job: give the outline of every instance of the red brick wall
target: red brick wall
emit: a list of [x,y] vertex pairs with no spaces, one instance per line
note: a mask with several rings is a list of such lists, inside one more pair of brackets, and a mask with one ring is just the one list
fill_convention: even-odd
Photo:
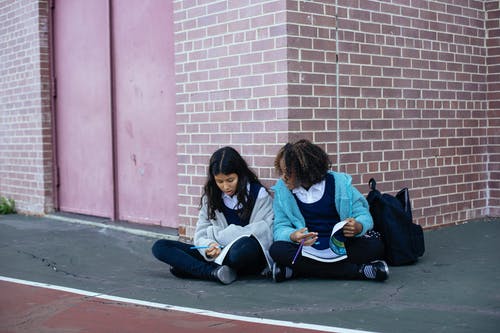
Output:
[[[290,106],[290,138],[306,137],[323,145],[332,157],[333,168],[350,173],[361,192],[368,193],[367,183],[371,176],[378,179],[380,190],[393,193],[406,186],[411,189],[415,221],[426,227],[461,221],[479,216],[498,215],[498,134],[498,71],[488,66],[487,55],[491,63],[494,54],[498,54],[498,38],[493,40],[493,26],[487,34],[485,22],[487,12],[489,25],[498,25],[498,1],[403,1],[340,1],[289,1],[290,57],[294,63],[289,83],[297,94]],[[338,65],[334,55],[338,53]]]
[[281,144],[288,140],[287,49],[287,33],[285,1],[239,1],[215,2],[207,1],[199,5],[193,1],[176,1],[175,5],[177,108],[179,179],[180,222],[183,226],[180,230],[181,234],[192,235],[196,221],[201,193],[206,176],[206,168],[210,155],[217,149],[225,145],[231,145],[240,151],[263,180],[269,180],[274,177],[272,173],[273,156]]
[[[435,226],[498,213],[498,150],[492,143],[498,139],[498,109],[493,108],[491,76],[488,71],[486,40],[491,41],[485,30],[486,9],[493,16],[493,1],[400,1],[396,3],[366,0],[310,1],[288,1],[282,0],[195,4],[187,1],[176,2],[177,42],[178,122],[181,183],[179,187],[183,211],[182,221],[189,236],[194,227],[201,188],[206,172],[205,165],[211,152],[221,145],[228,144],[238,147],[268,184],[275,176],[270,168],[277,147],[289,140],[306,137],[322,145],[332,157],[333,168],[350,173],[362,193],[368,193],[367,182],[371,176],[376,178],[382,191],[393,193],[406,185],[410,188],[413,201],[415,221],[425,227]],[[272,77],[274,70],[281,94],[288,95],[287,102],[275,106],[266,102],[263,107],[259,100],[267,100],[277,90],[270,90],[265,76]],[[269,52],[276,54],[265,72],[251,72],[258,66],[263,66]],[[283,32],[271,38],[269,31],[282,31],[285,26],[288,36],[283,44]],[[244,128],[252,128],[253,133],[245,133]]]
[[489,158],[488,163],[488,188],[489,192],[487,206],[487,214],[491,216],[500,216],[500,1],[485,1],[486,17],[486,21],[485,25],[487,38],[485,43],[487,48],[487,57],[486,62],[488,66],[488,73],[487,77],[488,87],[488,141],[487,145]]
[[434,226],[486,215],[488,200],[488,153],[486,147],[488,140],[488,128],[487,76],[483,1],[398,1],[397,4],[384,1],[340,1],[338,9],[339,70],[340,146],[340,170],[353,174],[356,183],[361,183],[363,192],[367,190],[366,182],[373,176],[379,181],[381,190],[393,193],[407,185],[411,190],[415,221],[424,226]]
[[50,82],[48,38],[48,1],[17,0],[13,1],[1,0],[0,5],[0,154],[0,195],[9,197],[15,200],[19,212],[42,214],[53,209],[52,168],[52,137],[50,99]]

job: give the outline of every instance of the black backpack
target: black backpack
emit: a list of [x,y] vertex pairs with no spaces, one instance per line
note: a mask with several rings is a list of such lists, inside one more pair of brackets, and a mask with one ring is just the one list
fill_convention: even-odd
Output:
[[368,184],[371,190],[366,197],[370,208],[370,212],[374,221],[374,230],[380,232],[385,246],[385,259],[389,265],[396,266],[410,264],[416,262],[425,251],[423,231],[421,226],[413,223],[410,200],[409,195],[408,188],[404,188],[394,196],[387,194],[381,194],[376,188],[376,182],[372,177]]

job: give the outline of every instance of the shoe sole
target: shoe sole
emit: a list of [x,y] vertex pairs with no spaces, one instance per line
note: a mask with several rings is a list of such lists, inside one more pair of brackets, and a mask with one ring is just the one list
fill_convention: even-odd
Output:
[[237,276],[236,272],[228,266],[223,266],[218,270],[217,275],[217,277],[221,283],[226,285],[230,284],[236,280]]
[[277,281],[275,271],[276,273],[276,265],[277,267],[276,263],[273,263],[272,272],[272,277],[273,281],[277,283],[281,281]]
[[[285,281],[289,278],[286,278],[286,271],[284,272],[285,276],[284,278],[278,279],[276,276],[276,270],[277,264],[275,263],[273,264],[272,275],[273,281],[276,283],[280,283]],[[285,268],[284,268],[285,270],[287,269]]]

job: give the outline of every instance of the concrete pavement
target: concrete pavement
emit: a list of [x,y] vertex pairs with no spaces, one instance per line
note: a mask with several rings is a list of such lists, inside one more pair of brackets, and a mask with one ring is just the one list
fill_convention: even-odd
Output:
[[[32,281],[145,301],[213,311],[219,313],[258,318],[379,332],[497,332],[500,322],[500,219],[485,219],[425,232],[426,252],[418,263],[410,266],[390,267],[390,278],[385,282],[298,279],[277,284],[265,278],[240,279],[228,286],[206,281],[177,279],[169,273],[168,267],[152,257],[150,249],[157,237],[176,237],[170,230],[125,224],[125,229],[108,228],[119,224],[110,224],[100,220],[90,220],[88,224],[72,223],[59,219],[16,215],[0,215],[0,276]],[[6,331],[4,317],[7,311],[0,300],[0,331]]]

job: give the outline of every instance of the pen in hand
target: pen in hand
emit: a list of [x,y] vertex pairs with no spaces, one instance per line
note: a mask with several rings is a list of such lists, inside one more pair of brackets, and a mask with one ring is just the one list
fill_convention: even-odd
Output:
[[292,265],[293,265],[298,257],[299,253],[300,253],[305,241],[305,239],[304,237],[301,241],[297,251],[292,261]]

